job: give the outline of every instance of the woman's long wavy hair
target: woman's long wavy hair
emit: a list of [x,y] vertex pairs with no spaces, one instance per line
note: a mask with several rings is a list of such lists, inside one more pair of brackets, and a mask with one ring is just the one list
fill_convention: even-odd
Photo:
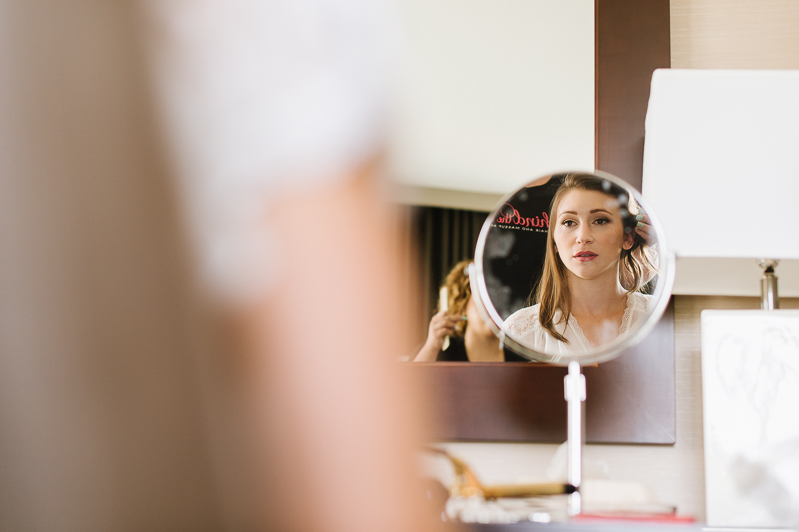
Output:
[[[465,260],[456,264],[450,271],[445,280],[443,286],[447,287],[448,303],[448,313],[454,315],[465,315],[467,306],[471,295],[471,290],[469,277],[466,269],[472,260]],[[468,324],[464,322],[457,327],[454,335],[460,337],[464,336],[466,328]],[[442,310],[438,307],[437,311]]]
[[[557,211],[562,198],[571,190],[598,191],[618,201],[623,228],[626,234],[632,234],[634,238],[632,247],[628,250],[622,248],[620,257],[619,280],[622,287],[629,293],[640,291],[649,279],[656,271],[652,253],[645,241],[635,230],[637,221],[635,217],[639,212],[638,204],[627,190],[609,181],[590,174],[568,174],[553,198],[550,210],[550,225],[548,233],[544,265],[541,279],[534,293],[533,300],[539,304],[539,320],[542,326],[552,336],[560,341],[568,343],[567,339],[556,330],[556,326],[567,321],[570,315],[570,293],[567,278],[567,269],[557,253],[553,234]],[[560,310],[560,319],[555,323],[555,317]]]

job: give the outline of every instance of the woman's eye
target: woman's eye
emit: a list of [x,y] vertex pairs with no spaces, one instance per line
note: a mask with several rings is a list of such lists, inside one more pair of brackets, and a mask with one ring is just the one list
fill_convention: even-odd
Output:
[[600,225],[604,225],[610,223],[610,220],[607,218],[598,218],[593,222],[596,224]]
[[560,223],[564,226],[571,226],[576,225],[576,222],[572,221],[574,220],[566,219],[568,220],[564,220]]

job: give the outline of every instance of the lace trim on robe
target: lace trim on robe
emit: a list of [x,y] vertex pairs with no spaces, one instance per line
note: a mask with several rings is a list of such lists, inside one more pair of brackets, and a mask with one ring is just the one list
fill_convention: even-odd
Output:
[[[619,329],[619,337],[629,331],[635,310],[646,311],[647,296],[636,292],[628,294],[625,311],[624,311]],[[514,336],[521,337],[527,334],[531,330],[537,327],[539,323],[539,315],[537,311],[529,314],[517,317],[512,321],[507,324],[510,333]],[[574,316],[570,315],[567,321],[567,326],[571,327],[583,349],[589,350],[593,347],[590,343],[582,329]],[[565,334],[565,326],[562,334]]]
[[632,314],[633,293],[628,294],[626,307],[622,317],[621,324],[619,328],[619,336],[620,336],[627,332],[629,328]]
[[510,333],[514,336],[520,337],[526,334],[529,330],[533,329],[538,321],[538,312],[534,313],[531,313],[522,317],[522,319],[517,318],[507,324]]
[[640,311],[642,313],[646,313],[647,308],[648,296],[638,292],[629,293],[628,295],[627,307],[622,318],[622,323],[619,329],[619,336],[628,332],[631,326],[633,317],[636,311]]
[[[631,322],[634,310],[645,310],[645,297],[639,297],[641,294],[633,292],[628,294],[625,309],[622,318],[618,333],[619,337],[628,332]],[[570,315],[568,321],[575,333],[579,341],[586,350],[593,347],[590,343],[573,315]]]
[[[569,316],[568,323],[572,328],[577,338],[580,343],[582,348],[586,350],[591,350],[592,346],[579,325],[575,317],[570,314]],[[627,312],[627,310],[624,311]]]

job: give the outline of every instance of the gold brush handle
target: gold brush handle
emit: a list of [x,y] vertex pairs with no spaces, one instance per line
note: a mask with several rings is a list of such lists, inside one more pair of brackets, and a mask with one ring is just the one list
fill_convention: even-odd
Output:
[[570,484],[553,482],[545,483],[522,484],[483,486],[469,466],[461,460],[438,448],[428,447],[428,451],[446,456],[454,467],[456,478],[456,485],[453,490],[454,494],[465,497],[480,495],[487,499],[500,498],[518,498],[540,496],[568,494],[575,492],[576,488]]
[[505,485],[485,486],[482,488],[483,494],[486,499],[493,498],[527,497],[556,495],[573,493],[576,489],[568,484],[551,482],[551,483],[519,484]]

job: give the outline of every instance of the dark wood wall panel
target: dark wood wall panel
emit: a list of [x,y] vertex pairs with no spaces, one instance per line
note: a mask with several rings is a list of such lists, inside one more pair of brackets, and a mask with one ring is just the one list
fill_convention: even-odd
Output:
[[669,0],[595,0],[595,12],[596,140],[595,167],[624,179],[641,190],[645,114],[647,109],[652,72],[657,68],[668,68],[670,64],[670,43]]
[[[566,437],[566,406],[563,383],[567,368],[520,363],[465,364],[461,363],[431,363],[418,366],[424,377],[430,380],[434,404],[447,406],[438,410],[434,425],[434,438],[441,441],[458,441],[563,442]],[[590,443],[625,443],[672,444],[676,442],[674,333],[673,322],[673,304],[669,306],[663,318],[651,334],[639,345],[628,350],[615,360],[583,369],[587,384],[586,417],[586,441]]]

